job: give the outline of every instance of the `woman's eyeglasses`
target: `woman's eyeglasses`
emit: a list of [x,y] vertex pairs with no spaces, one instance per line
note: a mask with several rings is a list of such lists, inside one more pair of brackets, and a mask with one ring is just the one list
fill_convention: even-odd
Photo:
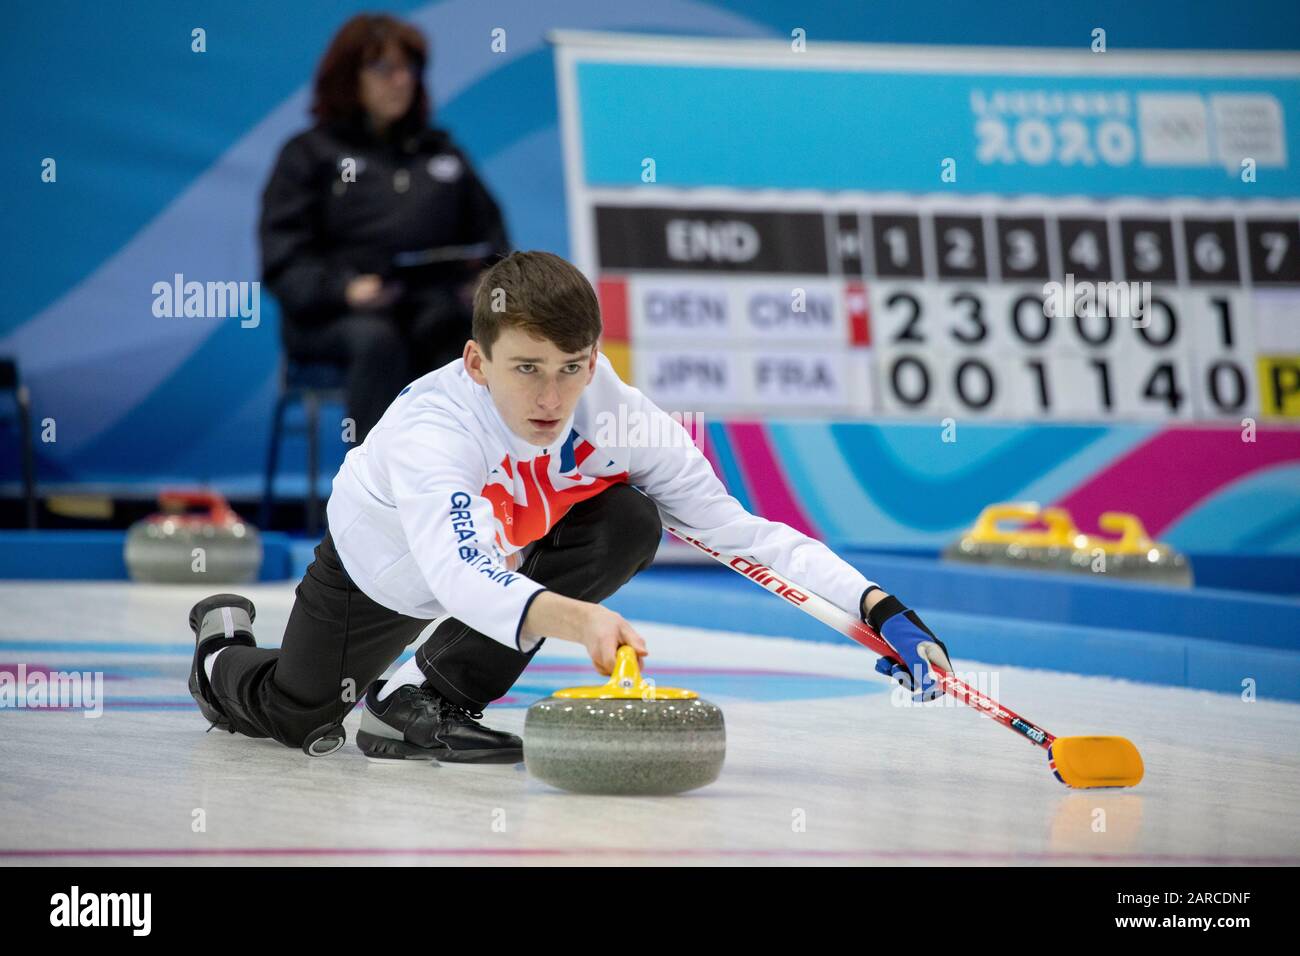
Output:
[[368,64],[363,68],[384,79],[389,79],[401,73],[413,75],[415,71],[415,66],[408,62],[395,62],[387,60],[379,60]]

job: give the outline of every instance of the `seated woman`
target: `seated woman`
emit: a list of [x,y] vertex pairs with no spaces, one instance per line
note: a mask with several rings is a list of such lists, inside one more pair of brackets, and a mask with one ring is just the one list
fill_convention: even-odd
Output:
[[287,352],[294,359],[335,362],[347,368],[347,414],[355,421],[355,442],[361,441],[399,391],[412,379],[459,357],[470,334],[472,282],[484,263],[510,251],[499,207],[447,132],[429,125],[430,104],[423,80],[428,48],[418,29],[387,15],[360,15],[349,20],[334,37],[317,70],[312,111],[316,124],[286,142],[263,193],[260,226],[262,280],[282,306],[281,336]]

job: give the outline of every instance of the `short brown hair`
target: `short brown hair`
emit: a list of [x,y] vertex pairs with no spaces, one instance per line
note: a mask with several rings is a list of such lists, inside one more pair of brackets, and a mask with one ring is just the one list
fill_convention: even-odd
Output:
[[591,285],[581,271],[561,257],[542,251],[513,252],[482,274],[473,302],[473,337],[490,361],[492,346],[505,328],[517,328],[535,337],[548,340],[566,354],[578,353],[598,343],[602,330],[598,300]]
[[411,62],[415,72],[415,90],[410,109],[398,122],[399,127],[420,128],[427,124],[429,116],[429,97],[422,78],[428,59],[428,43],[417,28],[388,14],[358,14],[347,21],[333,37],[317,68],[311,114],[323,123],[358,122],[364,112],[359,97],[359,74],[362,68],[382,57],[390,46],[397,46]]

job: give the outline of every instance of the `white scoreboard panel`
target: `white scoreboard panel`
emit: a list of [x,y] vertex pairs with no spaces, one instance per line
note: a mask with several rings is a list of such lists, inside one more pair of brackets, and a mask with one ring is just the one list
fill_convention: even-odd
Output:
[[1083,421],[1236,421],[1248,417],[1300,420],[1300,55],[1276,53],[1045,50],[810,43],[797,52],[784,42],[562,33],[555,38],[572,257],[599,286],[606,329],[604,348],[623,373],[667,408],[734,414]]
[[673,408],[741,409],[778,406],[812,410],[863,408],[872,404],[865,353],[847,347],[850,339],[844,284],[824,277],[740,277],[685,272],[666,276],[637,276],[629,279],[629,313],[634,381],[658,402]]
[[751,196],[713,191],[656,192],[654,204],[630,202],[627,192],[592,193],[593,253],[606,312],[608,352],[626,344],[627,375],[662,407],[707,412],[1058,420],[1227,420],[1291,417],[1300,395],[1300,205],[1283,201],[1261,204],[1218,201],[1117,202],[854,195]]

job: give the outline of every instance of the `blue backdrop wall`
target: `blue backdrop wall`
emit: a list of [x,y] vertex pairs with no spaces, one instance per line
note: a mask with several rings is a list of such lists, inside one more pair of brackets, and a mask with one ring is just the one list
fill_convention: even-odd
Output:
[[[262,464],[279,357],[276,317],[268,300],[256,329],[232,319],[155,319],[151,286],[179,274],[202,281],[256,280],[255,226],[259,194],[280,143],[305,125],[310,76],[327,40],[346,18],[368,6],[342,0],[301,3],[199,3],[150,1],[125,4],[63,3],[11,4],[0,45],[4,137],[0,137],[4,197],[0,252],[0,353],[19,357],[38,417],[53,419],[56,440],[37,445],[44,482],[123,484],[210,481],[232,493],[251,487]],[[552,57],[544,35],[553,27],[736,37],[786,37],[797,26],[810,40],[1085,48],[1095,27],[1105,27],[1110,48],[1300,49],[1300,5],[1286,1],[1245,3],[1172,2],[1064,4],[1033,2],[969,3],[691,2],[687,0],[562,2],[391,3],[434,41],[431,81],[438,118],[469,151],[503,204],[517,246],[566,252],[567,237]],[[11,483],[18,469],[10,444],[3,444],[0,479]],[[489,34],[497,27],[507,30],[507,51],[492,53]],[[206,30],[207,52],[191,52],[191,30]],[[42,161],[57,161],[57,182],[41,182]]]

